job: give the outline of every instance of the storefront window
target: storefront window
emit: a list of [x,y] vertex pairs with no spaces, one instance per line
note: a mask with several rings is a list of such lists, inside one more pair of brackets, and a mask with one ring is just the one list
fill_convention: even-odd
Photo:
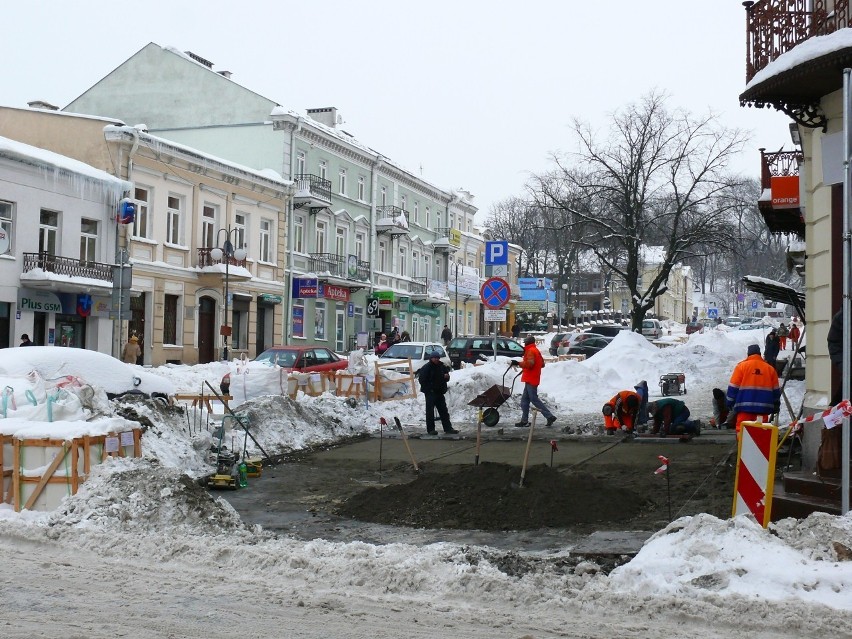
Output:
[[326,340],[326,303],[323,301],[317,301],[315,304],[315,339],[320,340]]

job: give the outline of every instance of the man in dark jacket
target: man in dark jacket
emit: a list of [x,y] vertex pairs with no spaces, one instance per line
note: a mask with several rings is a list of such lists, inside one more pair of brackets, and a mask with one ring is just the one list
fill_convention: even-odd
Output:
[[780,348],[780,340],[776,331],[776,329],[772,328],[766,338],[763,359],[772,366],[775,367]]
[[427,434],[436,435],[434,410],[437,408],[445,434],[456,434],[460,431],[454,429],[451,423],[445,399],[450,375],[448,369],[441,360],[441,352],[431,350],[428,362],[422,366],[418,372],[418,379],[421,390],[424,394],[426,403],[426,414]]
[[652,433],[665,437],[670,434],[683,435],[698,435],[700,431],[699,423],[695,420],[690,420],[690,411],[683,401],[666,397],[651,402],[648,406],[653,422]]
[[441,333],[441,338],[443,342],[445,347],[449,346],[453,336],[451,329],[445,324],[443,329]]
[[32,346],[35,344],[30,340],[29,335],[25,333],[21,335],[21,342],[20,346],[22,347],[27,346]]

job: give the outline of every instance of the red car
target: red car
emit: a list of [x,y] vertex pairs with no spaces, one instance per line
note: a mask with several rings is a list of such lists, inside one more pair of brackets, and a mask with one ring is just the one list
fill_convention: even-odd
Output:
[[703,333],[704,325],[701,321],[695,321],[693,322],[689,322],[686,327],[686,334],[689,335],[696,332]]
[[309,372],[321,372],[348,368],[348,361],[341,358],[327,348],[307,346],[275,346],[264,351],[253,360],[257,362],[263,362],[281,367],[288,371]]

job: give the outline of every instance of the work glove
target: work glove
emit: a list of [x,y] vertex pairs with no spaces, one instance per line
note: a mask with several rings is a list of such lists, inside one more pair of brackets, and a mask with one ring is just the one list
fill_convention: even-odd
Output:
[[520,364],[521,362],[517,360],[511,360],[510,365],[514,367],[520,366]]

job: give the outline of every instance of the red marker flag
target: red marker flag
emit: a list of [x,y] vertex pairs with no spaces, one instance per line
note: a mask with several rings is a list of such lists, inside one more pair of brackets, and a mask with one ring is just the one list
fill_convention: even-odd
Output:
[[550,443],[552,451],[558,451],[557,441],[555,440],[550,440]]
[[655,472],[655,474],[661,474],[667,471],[669,459],[664,456],[658,454],[658,459],[663,463]]

